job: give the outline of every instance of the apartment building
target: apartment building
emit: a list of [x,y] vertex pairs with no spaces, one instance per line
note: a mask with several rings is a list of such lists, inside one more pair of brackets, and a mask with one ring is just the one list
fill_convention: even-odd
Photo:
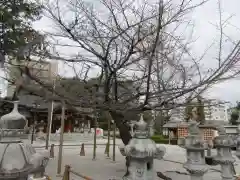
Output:
[[[31,75],[44,82],[52,81],[57,75],[58,73],[58,64],[57,62],[49,61],[36,61],[32,60],[28,62],[27,61],[23,61],[20,65],[18,62],[12,62],[11,66],[9,67],[9,71],[8,73],[9,79],[13,81],[14,82],[18,80],[21,75],[21,69],[25,68],[26,67],[28,68]],[[12,96],[16,87],[14,84],[12,84],[8,83],[7,90],[7,96]],[[26,83],[31,84],[37,83],[36,82],[36,81],[29,79],[31,78],[25,77],[25,79]]]
[[183,106],[175,108],[170,111],[170,121],[184,121],[185,115],[185,107],[181,107]]
[[[221,101],[216,99],[209,99],[203,98],[202,100],[204,103],[204,108],[205,120],[208,121],[222,121],[227,122],[228,120],[228,110],[227,112],[228,107],[226,103],[226,102]],[[176,121],[184,121],[185,115],[185,109],[186,107],[182,106],[184,107],[178,107],[171,110],[170,115],[171,113],[171,118],[169,119]],[[193,102],[196,101],[195,99]]]
[[206,121],[210,120],[213,121],[222,121],[227,122],[228,120],[228,113],[227,109],[228,109],[227,103],[216,99],[205,99],[204,104],[205,119]]

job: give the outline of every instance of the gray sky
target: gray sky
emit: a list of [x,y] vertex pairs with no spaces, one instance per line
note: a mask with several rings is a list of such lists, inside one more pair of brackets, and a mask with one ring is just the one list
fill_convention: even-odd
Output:
[[[210,45],[214,38],[217,39],[219,35],[219,31],[211,24],[216,24],[219,20],[218,7],[217,0],[210,0],[210,2],[205,5],[194,12],[193,19],[195,19],[195,25],[196,23],[195,32],[195,36],[198,36],[199,38],[196,43],[194,49],[198,53],[200,49],[199,47],[206,47],[206,44]],[[229,21],[229,25],[223,31],[234,40],[240,40],[240,23],[239,25],[240,12],[238,7],[240,7],[240,0],[221,0],[223,20],[226,20],[228,17],[233,16]],[[240,83],[239,85],[240,80],[236,79],[216,85],[216,86],[209,91],[206,95],[216,98],[222,99],[234,103],[238,100],[240,100]],[[209,60],[214,60],[210,58],[214,56],[215,52],[212,48],[209,54]],[[230,49],[227,44],[225,47],[226,52]],[[205,60],[208,61],[208,59]]]
[[[192,20],[195,26],[193,36],[194,39],[197,39],[192,48],[194,54],[198,54],[200,56],[203,52],[209,45],[213,43],[213,41],[218,39],[219,35],[218,31],[214,25],[214,24],[218,23],[219,19],[218,7],[217,0],[209,0],[211,1],[199,8],[197,10],[190,14]],[[240,0],[222,0],[223,21],[227,19],[228,17],[233,16],[229,21],[229,25],[224,29],[225,34],[226,34],[234,40],[240,39],[240,23],[239,25],[240,14],[239,10],[240,4]],[[217,85],[210,90],[206,93],[206,97],[216,98],[228,101],[234,103],[238,100],[240,100],[240,87],[239,80],[230,80],[232,81],[225,82]],[[34,27],[39,30],[47,31],[51,31],[53,24],[47,18],[43,17],[42,19],[34,24]],[[214,57],[216,57],[216,49],[210,49],[204,61],[203,65],[206,66],[213,63],[214,65]],[[62,74],[69,74],[69,69],[60,63],[59,70]],[[226,42],[226,44],[224,47],[224,51],[226,54],[229,50],[229,43]],[[195,0],[193,1],[199,1]]]

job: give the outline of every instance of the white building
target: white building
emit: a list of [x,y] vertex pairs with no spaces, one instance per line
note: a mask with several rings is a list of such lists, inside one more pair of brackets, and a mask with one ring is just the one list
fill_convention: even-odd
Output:
[[178,108],[171,109],[170,114],[170,121],[184,121],[185,115],[185,107],[176,107]]
[[[203,98],[204,106],[205,120],[208,121],[222,121],[227,122],[228,120],[228,113],[227,109],[228,109],[227,103],[219,100],[213,99],[207,99]],[[171,113],[171,117],[170,120],[179,121],[184,121],[185,115],[185,108],[187,107],[178,107],[173,109],[172,109],[170,113]]]
[[5,97],[7,94],[7,81],[5,80],[6,76],[6,74],[3,69],[0,69],[0,97]]
[[[18,80],[20,76],[20,68],[28,67],[29,70],[31,75],[43,81],[48,82],[46,81],[51,81],[57,76],[58,72],[58,63],[54,61],[36,61],[32,60],[28,62],[26,61],[21,62],[21,64],[18,63],[20,62],[13,62],[11,63],[15,65],[11,65],[9,68],[8,78],[12,80],[14,82]],[[15,84],[8,84],[7,89],[7,96],[12,96],[16,87]],[[29,79],[29,84],[32,83],[36,83],[36,82]]]
[[227,122],[228,120],[228,113],[227,109],[228,109],[227,103],[219,100],[213,99],[208,99],[210,100],[204,99],[204,105],[205,119],[206,121],[210,120],[215,121],[223,121]]

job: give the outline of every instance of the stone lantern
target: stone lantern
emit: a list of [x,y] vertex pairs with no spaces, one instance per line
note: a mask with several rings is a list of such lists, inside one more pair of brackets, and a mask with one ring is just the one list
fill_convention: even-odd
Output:
[[191,122],[189,126],[189,134],[186,138],[185,141],[185,147],[187,154],[187,161],[183,166],[190,174],[192,180],[201,180],[203,179],[203,175],[207,172],[208,169],[205,163],[205,151],[204,142],[201,136],[199,128],[197,127],[197,123],[195,122]]
[[129,163],[128,172],[126,176],[122,179],[129,180],[153,180],[157,179],[156,172],[154,172],[153,163],[154,158],[162,159],[166,151],[164,147],[157,147],[155,143],[155,142],[148,138],[149,133],[148,131],[148,127],[147,123],[144,122],[143,117],[144,116],[141,116],[140,121],[136,123],[136,129],[134,135],[134,137],[130,140],[129,144],[124,147],[124,152],[121,153],[126,156],[129,157]]
[[237,129],[237,137],[235,142],[236,148],[236,155],[240,160],[240,114],[239,112],[239,117],[237,121],[238,128]]
[[238,135],[235,143],[236,145],[236,155],[240,160],[240,126],[238,126],[237,133],[238,131]]
[[25,137],[25,129],[27,125],[26,118],[18,112],[18,101],[14,102],[14,107],[11,113],[5,115],[1,117],[0,122],[0,163],[1,161],[0,168],[0,180],[4,180],[9,179],[14,180],[41,179],[43,180],[47,178],[43,175],[47,164],[49,159],[49,155],[48,151],[44,151],[41,153],[37,153],[33,147],[30,144],[24,143],[21,137]]
[[232,138],[227,135],[224,127],[220,127],[216,129],[218,129],[218,133],[220,135],[216,137],[213,142],[217,150],[217,154],[214,158],[214,161],[221,166],[221,175],[223,180],[235,180],[236,178],[234,177],[235,175],[233,164],[235,161],[234,157],[232,156],[231,149],[234,145],[234,142]]

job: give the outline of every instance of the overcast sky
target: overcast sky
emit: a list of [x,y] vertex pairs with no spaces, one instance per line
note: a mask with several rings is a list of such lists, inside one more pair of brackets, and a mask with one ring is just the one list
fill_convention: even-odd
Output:
[[[219,21],[219,17],[217,0],[212,0],[197,10],[190,14],[195,26],[194,31],[194,38],[198,40],[194,43],[193,50],[195,53],[201,55],[205,48],[207,48],[212,42],[218,38],[218,31],[214,25]],[[239,21],[240,17],[239,7],[240,7],[240,0],[222,0],[223,20],[231,16],[233,17],[229,20],[230,23],[224,30],[225,33],[233,39],[236,40],[240,39],[240,25]],[[206,93],[206,97],[216,98],[234,103],[238,100],[240,100],[240,85],[239,80],[230,80],[232,81],[225,82],[221,84],[217,85]],[[34,27],[39,30],[49,31],[52,27],[51,21],[44,17],[38,22],[34,23]],[[64,68],[64,67],[61,63],[58,70],[63,74],[68,74],[68,69]],[[210,59],[215,55],[216,51],[212,48],[208,55]],[[229,51],[229,46],[225,46],[225,52]],[[206,59],[205,65],[209,63]],[[199,1],[195,0],[193,1]]]

